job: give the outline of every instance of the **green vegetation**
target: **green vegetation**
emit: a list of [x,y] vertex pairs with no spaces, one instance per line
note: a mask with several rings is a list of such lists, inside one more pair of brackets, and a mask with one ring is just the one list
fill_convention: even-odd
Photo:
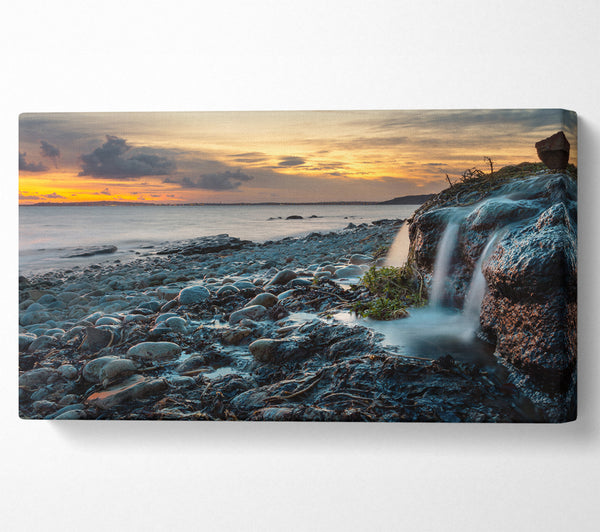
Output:
[[373,266],[364,274],[361,284],[368,289],[373,298],[369,300],[355,303],[353,310],[360,316],[380,320],[389,320],[401,318],[408,316],[407,307],[412,306],[421,306],[425,304],[425,300],[423,296],[423,287],[415,270],[408,264],[400,268],[392,267],[377,268]]

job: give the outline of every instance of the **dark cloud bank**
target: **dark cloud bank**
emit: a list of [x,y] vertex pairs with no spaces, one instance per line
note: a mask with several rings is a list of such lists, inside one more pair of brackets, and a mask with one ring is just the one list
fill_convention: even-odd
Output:
[[223,172],[203,174],[196,178],[185,177],[179,178],[166,178],[163,183],[169,183],[176,184],[185,189],[200,189],[218,191],[231,190],[236,189],[244,182],[251,181],[253,177],[238,170],[235,172],[227,171]]
[[26,157],[26,152],[19,152],[19,170],[31,172],[43,172],[48,169],[44,164],[40,163],[27,162]]
[[81,155],[82,169],[78,176],[90,176],[96,178],[106,178],[127,180],[145,176],[160,175],[167,175],[173,172],[176,168],[175,162],[165,157],[146,153],[138,153],[127,158],[123,156],[132,148],[125,139],[107,134],[105,143],[100,147],[95,149],[92,153]]

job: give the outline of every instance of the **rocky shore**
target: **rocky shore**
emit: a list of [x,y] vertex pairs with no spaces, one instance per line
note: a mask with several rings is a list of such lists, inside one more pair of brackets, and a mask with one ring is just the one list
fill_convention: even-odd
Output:
[[327,234],[314,234],[258,244],[223,235],[175,244],[127,263],[111,262],[20,278],[19,380],[20,416],[29,419],[311,420],[330,421],[545,421],[548,416],[511,385],[484,367],[443,356],[436,360],[400,355],[369,327],[337,321],[334,313],[351,309],[356,301],[369,297],[366,288],[358,285],[358,277],[374,263],[382,264],[381,249],[391,244],[404,220],[382,220]]

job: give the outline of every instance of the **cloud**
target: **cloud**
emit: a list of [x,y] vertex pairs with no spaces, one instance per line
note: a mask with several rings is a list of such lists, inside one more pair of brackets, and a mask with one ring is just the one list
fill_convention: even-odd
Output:
[[43,198],[54,199],[66,199],[64,196],[60,195],[55,192],[53,192],[53,193],[45,195],[43,195]]
[[19,152],[19,170],[30,172],[45,172],[48,168],[41,163],[31,163],[26,161],[26,152]]
[[166,178],[163,183],[169,183],[178,184],[181,188],[188,189],[199,189],[220,191],[237,189],[242,183],[252,180],[253,177],[238,170],[235,172],[228,171],[216,173],[203,174],[196,178],[185,177],[179,178]]
[[288,156],[280,159],[278,166],[282,167],[286,167],[299,166],[305,163],[305,159],[301,157],[293,156]]
[[[166,175],[174,171],[176,167],[174,161],[165,157],[149,153],[138,153],[127,158],[123,156],[132,148],[125,139],[107,134],[105,143],[100,147],[95,149],[92,153],[81,155],[82,170],[78,175],[98,178],[133,179],[145,176]],[[151,149],[145,148],[146,152]]]
[[105,195],[110,196],[112,195],[108,188],[106,188],[103,191],[97,192],[92,193],[95,195]]
[[57,165],[57,161],[60,156],[60,152],[59,148],[51,144],[46,141],[42,140],[41,143],[41,150],[42,156],[47,157],[53,160],[56,167]]
[[39,200],[40,198],[39,196],[35,195],[29,195],[24,193],[20,193],[19,196],[19,200]]

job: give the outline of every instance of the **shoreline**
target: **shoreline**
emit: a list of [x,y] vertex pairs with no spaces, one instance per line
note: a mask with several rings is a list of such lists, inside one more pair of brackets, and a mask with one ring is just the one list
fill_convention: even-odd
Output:
[[[51,271],[20,279],[20,416],[25,418],[68,419],[190,419],[424,421],[541,421],[545,416],[485,369],[447,356],[435,360],[399,355],[393,347],[382,344],[382,336],[363,325],[343,323],[333,317],[334,312],[351,309],[354,302],[369,296],[365,287],[356,286],[359,276],[374,263],[381,247],[391,245],[403,220],[383,220],[331,232],[256,243],[223,236],[193,239],[191,248],[179,245],[124,263],[93,264],[83,268]],[[515,399],[523,408],[514,409]]]

